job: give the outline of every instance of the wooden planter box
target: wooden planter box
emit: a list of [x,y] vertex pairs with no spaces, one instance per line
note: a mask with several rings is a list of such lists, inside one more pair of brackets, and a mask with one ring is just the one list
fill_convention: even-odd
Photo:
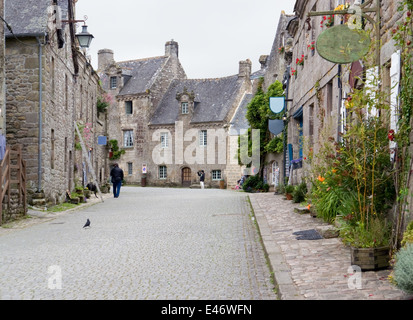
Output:
[[293,199],[293,195],[288,193],[286,193],[286,196],[287,200],[292,200]]
[[390,256],[389,255],[389,247],[367,248],[357,248],[351,247],[351,264],[359,266],[363,270],[377,270],[387,268],[389,265]]
[[70,201],[72,204],[79,204],[80,200],[79,198],[71,198]]
[[225,181],[224,180],[220,180],[219,183],[220,190],[221,189],[225,189]]

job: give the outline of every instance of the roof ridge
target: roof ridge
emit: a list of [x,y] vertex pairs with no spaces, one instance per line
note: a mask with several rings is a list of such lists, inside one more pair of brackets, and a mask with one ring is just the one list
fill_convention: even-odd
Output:
[[197,78],[193,79],[193,78],[186,79],[182,79],[182,80],[193,81],[212,81],[224,79],[233,78],[238,77],[238,75],[232,75],[230,76],[221,77],[207,78]]
[[118,64],[132,62],[139,61],[143,61],[147,60],[163,58],[167,58],[167,56],[163,55],[165,56],[158,56],[143,58],[137,59],[133,59],[121,61],[115,62]]

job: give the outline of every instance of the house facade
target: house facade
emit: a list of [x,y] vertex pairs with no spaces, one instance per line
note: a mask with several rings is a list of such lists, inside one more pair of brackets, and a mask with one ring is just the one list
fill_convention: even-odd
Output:
[[[309,12],[318,12],[333,11],[340,5],[345,5],[344,1],[297,0],[294,9],[295,17],[288,22],[286,29],[292,38],[291,48],[292,56],[287,62],[289,66],[288,101],[288,140],[286,148],[286,174],[293,185],[302,182],[309,168],[305,159],[310,149],[315,154],[319,152],[321,145],[328,139],[339,141],[341,133],[345,132],[345,120],[348,115],[345,105],[345,100],[352,90],[360,85],[357,79],[362,75],[367,78],[377,70],[373,67],[366,68],[360,60],[345,64],[341,64],[330,62],[321,57],[316,49],[316,42],[319,36],[330,26],[342,24],[341,14],[330,20],[328,14],[307,16]],[[403,13],[397,10],[399,3],[392,1],[381,1],[379,6],[380,12],[380,20],[378,34],[373,23],[379,18],[372,12],[367,12],[371,20],[365,20],[366,28],[372,30],[371,37],[372,46],[376,45],[377,35],[380,35],[380,50],[375,49],[370,57],[375,66],[379,65],[381,73],[381,86],[389,95],[390,110],[379,115],[390,129],[396,129],[398,98],[398,83],[401,77],[400,60],[400,54],[393,39],[393,30],[397,28],[397,24],[403,17]],[[377,2],[373,1],[367,4],[367,8],[377,8]],[[355,1],[345,1],[351,6]]]
[[[5,138],[5,27],[3,23],[0,26],[0,134],[3,140]],[[4,0],[0,0],[0,15],[4,17]]]
[[163,56],[120,62],[115,62],[113,50],[107,49],[100,50],[98,54],[98,70],[104,87],[113,99],[113,103],[108,110],[108,129],[109,141],[115,141],[123,153],[116,155],[116,150],[111,143],[111,164],[117,162],[124,171],[126,183],[165,186],[190,186],[199,181],[197,174],[198,170],[203,170],[207,173],[206,178],[207,185],[218,186],[220,179],[226,179],[228,186],[234,186],[242,174],[235,155],[229,154],[238,144],[238,137],[229,138],[230,123],[246,94],[251,92],[251,64],[249,60],[240,62],[240,74],[229,77],[214,79],[187,79],[185,72],[179,61],[179,44],[172,40],[165,43],[165,52]]
[[27,185],[29,193],[29,201],[33,203],[33,198],[39,198],[46,202],[54,204],[65,200],[67,190],[72,191],[76,183],[80,185],[92,179],[92,169],[85,167],[75,141],[75,122],[79,123],[83,129],[84,138],[88,138],[87,145],[97,175],[105,166],[105,157],[106,149],[97,145],[95,137],[101,131],[106,131],[104,122],[100,121],[101,125],[97,124],[96,100],[100,92],[98,76],[79,47],[74,36],[75,27],[73,22],[61,22],[61,20],[74,21],[75,1],[26,1],[15,0],[6,2],[6,20],[12,28],[12,32],[6,31],[5,67],[6,71],[6,137],[7,145],[21,145],[27,168]]
[[148,177],[152,184],[157,185],[189,186],[199,184],[199,177],[196,173],[200,170],[205,170],[205,185],[218,188],[220,180],[225,180],[228,187],[234,187],[242,173],[237,159],[238,136],[230,130],[237,130],[231,122],[240,106],[246,106],[242,103],[247,98],[246,94],[251,93],[252,87],[250,79],[251,73],[251,62],[247,60],[239,62],[239,74],[232,76],[213,79],[196,79],[174,80],[169,87],[151,118],[149,125],[151,139],[150,146],[152,157],[148,159]]
[[[287,89],[290,76],[289,69],[292,59],[293,39],[289,32],[288,27],[291,22],[297,18],[291,14],[286,14],[283,10],[279,16],[279,21],[270,54],[261,57],[260,61],[262,65],[262,76],[263,80],[262,87],[264,91],[267,91],[271,84],[277,81],[281,82],[285,91],[285,94],[289,94]],[[265,162],[263,170],[263,175],[264,181],[268,183],[274,190],[277,190],[280,184],[284,183],[284,177],[288,171],[288,164],[286,167],[283,163],[288,163],[288,154],[283,152],[281,153],[270,153],[266,154]],[[271,132],[271,137],[275,137],[274,136]]]

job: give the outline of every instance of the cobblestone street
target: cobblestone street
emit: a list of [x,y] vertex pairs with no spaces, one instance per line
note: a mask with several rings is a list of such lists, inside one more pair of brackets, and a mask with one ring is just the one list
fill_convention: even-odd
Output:
[[[224,190],[202,190],[122,187],[119,199],[107,197],[104,202],[62,214],[54,218],[19,229],[0,231],[0,295],[1,299],[222,299],[256,299],[260,300],[277,299],[270,278],[270,273],[257,230],[250,217],[250,207],[245,194]],[[91,222],[91,228],[82,228],[88,217]]]

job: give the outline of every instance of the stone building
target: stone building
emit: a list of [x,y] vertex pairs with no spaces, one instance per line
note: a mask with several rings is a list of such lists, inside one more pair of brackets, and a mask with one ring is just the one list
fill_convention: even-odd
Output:
[[119,159],[110,157],[110,164],[117,162],[125,173],[125,182],[130,183],[140,183],[142,176],[142,167],[151,156],[151,151],[147,146],[151,138],[149,134],[148,124],[158,103],[162,98],[173,79],[186,79],[186,74],[179,61],[178,54],[178,43],[174,41],[168,41],[165,45],[165,55],[161,56],[120,62],[115,62],[113,50],[107,49],[98,51],[98,71],[104,88],[113,101],[107,112],[108,120],[108,141],[116,140],[119,148],[125,152]]
[[[5,130],[5,27],[3,22],[0,26],[0,135],[4,138]],[[0,0],[0,15],[4,18],[4,0]]]
[[67,190],[72,191],[76,183],[81,184],[83,180],[91,179],[90,169],[79,170],[80,153],[76,149],[74,120],[89,126],[88,135],[93,137],[87,142],[91,150],[90,154],[97,173],[105,166],[105,149],[96,145],[95,136],[102,130],[97,121],[96,101],[99,94],[99,78],[79,48],[75,38],[75,24],[63,21],[74,21],[75,1],[21,0],[6,1],[6,20],[13,30],[6,33],[6,120],[7,128],[6,137],[8,146],[21,145],[23,149],[23,156],[27,164],[28,191],[32,195],[44,195],[46,201],[50,203],[65,201]]
[[[109,140],[115,140],[124,153],[118,158],[111,158],[111,163],[117,162],[124,171],[126,182],[136,184],[146,183],[150,185],[171,186],[189,186],[197,181],[197,171],[203,168],[207,173],[206,183],[218,186],[219,180],[226,178],[228,185],[235,185],[241,174],[240,166],[227,163],[229,156],[229,145],[238,145],[238,137],[229,138],[228,134],[232,119],[245,94],[251,91],[250,77],[251,73],[251,61],[240,61],[240,73],[234,76],[216,79],[188,79],[179,61],[179,50],[178,43],[172,40],[165,43],[165,52],[163,56],[120,62],[115,62],[113,50],[107,49],[100,50],[98,54],[98,71],[102,80],[103,86],[114,101],[108,110]],[[200,153],[211,143],[207,142],[208,135],[213,131],[224,136],[225,142],[220,142],[222,150],[217,159],[209,159],[212,164],[207,164],[206,152],[201,161]],[[197,159],[185,153],[190,143],[185,135],[191,134],[199,145],[194,147],[193,153],[199,152]],[[201,150],[199,141],[201,133],[203,145]],[[215,138],[214,147],[218,144]]]
[[153,185],[165,185],[189,186],[199,184],[198,170],[205,170],[205,182],[207,186],[218,187],[220,180],[224,179],[229,187],[235,186],[242,173],[237,158],[238,137],[236,133],[230,135],[230,129],[237,130],[234,121],[230,127],[231,122],[240,106],[245,106],[244,99],[246,94],[251,93],[251,62],[248,60],[239,62],[239,74],[232,76],[213,79],[194,79],[174,80],[169,87],[150,120],[149,126],[150,134],[149,146],[152,151],[152,157],[148,159],[148,177]]
[[[276,81],[283,83],[283,88],[287,89],[287,84],[289,80],[289,73],[288,69],[291,64],[292,56],[292,48],[293,40],[287,28],[290,22],[297,18],[293,15],[289,15],[282,11],[280,15],[278,24],[270,54],[269,55],[261,56],[260,60],[262,67],[262,76],[264,80],[262,85],[264,91],[268,90],[268,87]],[[281,182],[282,184],[284,173],[284,152],[280,153],[267,153],[263,170],[263,178],[272,188],[276,189]],[[284,93],[288,94],[286,89]],[[271,137],[275,137],[272,133]]]
[[[332,63],[322,58],[315,49],[315,43],[320,35],[326,28],[326,21],[323,15],[307,17],[310,11],[319,12],[333,10],[345,1],[297,0],[294,7],[295,18],[291,19],[287,26],[288,33],[293,37],[292,48],[292,58],[290,62],[290,80],[288,88],[288,98],[292,100],[288,105],[288,130],[287,165],[290,169],[290,180],[294,185],[302,181],[305,170],[306,163],[303,159],[305,148],[312,148],[314,153],[318,152],[321,144],[329,137],[337,141],[340,139],[340,133],[344,132],[344,120],[348,116],[344,103],[345,99],[352,90],[358,86],[357,77],[365,73],[368,79],[370,73],[377,73],[377,64],[381,68],[381,86],[384,90],[388,90],[391,108],[388,112],[381,114],[382,118],[388,125],[390,129],[396,129],[398,98],[398,84],[401,72],[400,65],[400,54],[392,37],[392,30],[397,28],[397,24],[403,17],[403,13],[397,10],[399,3],[392,1],[373,1],[368,4],[368,8],[375,8],[378,4],[380,12],[379,31],[380,39],[380,51],[374,50],[371,59],[376,65],[367,70],[361,61],[345,64]],[[373,29],[371,36],[377,38],[373,23],[366,19],[366,28]],[[373,21],[379,19],[373,11],[368,14]],[[341,16],[334,18],[334,26],[341,23]],[[376,39],[372,38],[372,46],[376,44]],[[346,1],[351,5],[356,1]]]

